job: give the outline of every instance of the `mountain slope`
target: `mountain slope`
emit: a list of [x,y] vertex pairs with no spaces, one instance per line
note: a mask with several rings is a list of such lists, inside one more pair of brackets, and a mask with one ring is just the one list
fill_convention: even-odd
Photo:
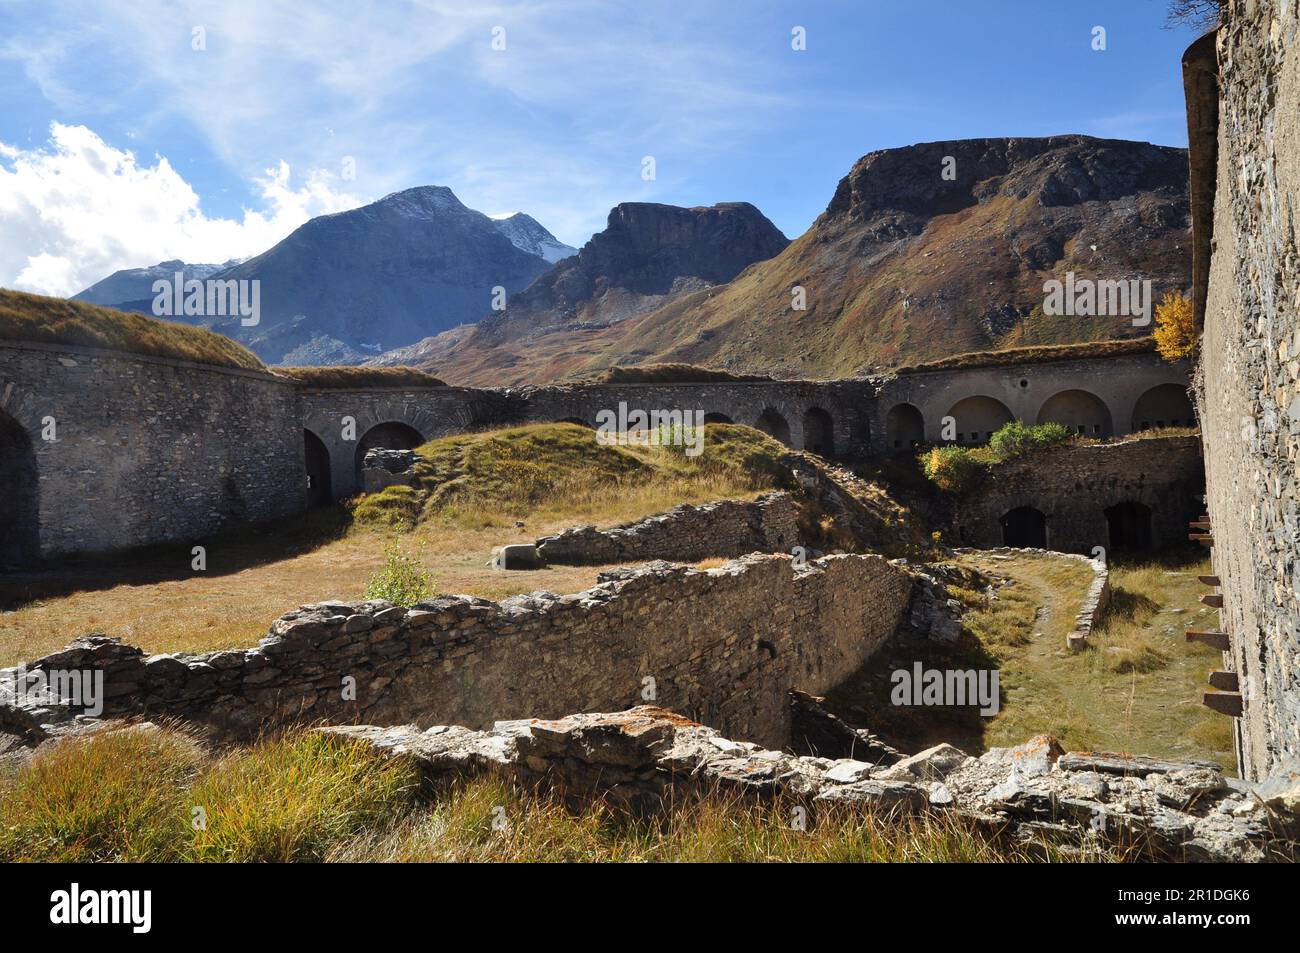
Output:
[[577,253],[577,249],[559,242],[553,235],[532,217],[522,212],[518,212],[505,218],[493,219],[495,226],[519,249],[542,258],[552,264]]
[[[619,325],[693,293],[730,280],[750,264],[775,256],[789,242],[761,212],[749,203],[722,203],[709,207],[684,208],[652,203],[623,203],[609,212],[606,229],[594,236],[577,255],[564,260],[522,292],[511,296],[505,311],[488,316],[472,328],[459,328],[382,356],[375,363],[454,367],[458,378],[497,384],[515,383],[527,379],[508,370],[517,365],[535,371],[530,364],[534,342],[556,334],[579,343],[585,335]],[[585,355],[560,355],[562,361]]]
[[220,264],[191,264],[176,260],[169,260],[144,268],[122,269],[97,282],[70,299],[98,305],[121,308],[128,303],[142,303],[139,308],[127,308],[147,312],[154,296],[153,283],[159,279],[173,283],[176,272],[182,274],[182,281],[193,279],[204,280],[239,262],[233,260]]
[[[531,332],[525,347],[481,326],[442,355],[428,355],[428,367],[452,383],[515,383],[586,374],[618,364],[681,362],[781,376],[842,376],[964,352],[1038,343],[1061,343],[1149,333],[1123,318],[1043,317],[1043,283],[1073,270],[1078,277],[1151,279],[1154,296],[1190,283],[1186,150],[1135,142],[1061,136],[1031,139],[981,139],[931,143],[870,153],[856,163],[812,227],[775,257],[750,267],[725,286],[701,290],[609,327],[571,326]],[[792,309],[792,288],[806,288],[806,310]],[[955,179],[942,177],[945,156],[955,159]]]
[[260,324],[243,328],[238,318],[206,318],[197,322],[243,342],[270,364],[356,363],[382,350],[416,341],[429,334],[479,318],[490,310],[494,286],[518,291],[551,267],[544,259],[520,250],[483,214],[465,207],[448,188],[431,186],[405,190],[358,209],[314,218],[264,253],[218,273],[215,280],[260,280]]

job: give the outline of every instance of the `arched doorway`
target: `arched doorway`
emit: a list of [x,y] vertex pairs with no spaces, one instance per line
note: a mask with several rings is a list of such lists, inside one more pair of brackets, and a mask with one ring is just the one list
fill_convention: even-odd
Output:
[[1145,505],[1134,501],[1125,501],[1105,509],[1109,536],[1109,548],[1111,552],[1149,552],[1153,547],[1152,510]]
[[305,466],[307,481],[307,498],[309,508],[329,504],[333,500],[329,453],[325,444],[318,436],[309,430],[304,430],[305,454]]
[[1010,547],[1047,549],[1047,541],[1046,516],[1040,511],[1030,506],[1022,506],[1013,509],[999,519],[1003,532],[1003,544]]
[[0,568],[26,566],[37,562],[40,556],[39,529],[39,482],[35,452],[30,438],[25,429],[12,417],[0,410]]
[[952,439],[958,443],[982,444],[987,442],[997,430],[1014,419],[1014,415],[1002,402],[994,398],[980,395],[964,398],[953,405],[946,416],[953,418],[955,435]]
[[408,424],[397,422],[385,422],[370,428],[358,442],[354,463],[357,485],[361,486],[361,474],[364,467],[364,459],[367,451],[377,448],[403,450],[413,449],[425,442],[421,434]]
[[819,407],[813,407],[806,412],[803,419],[804,441],[804,449],[825,457],[832,457],[834,453],[834,443],[833,422],[830,413]]
[[565,417],[556,422],[567,423],[585,427],[589,426],[585,421],[577,417]]
[[1131,432],[1166,427],[1196,427],[1195,411],[1184,386],[1171,383],[1156,386],[1143,393],[1135,403],[1131,424]]
[[1037,416],[1037,423],[1058,423],[1081,435],[1100,438],[1107,438],[1113,435],[1112,418],[1106,405],[1098,396],[1086,391],[1074,389],[1059,392],[1051,397],[1044,403]]
[[734,422],[732,418],[725,414],[716,412],[705,413],[704,420],[704,424],[733,424]]
[[767,408],[760,415],[755,424],[755,428],[773,437],[785,445],[789,446],[791,442],[790,429],[788,422],[784,416],[772,408]]
[[904,403],[890,407],[886,417],[886,440],[889,449],[900,452],[906,452],[924,442],[924,419],[919,409],[910,404]]

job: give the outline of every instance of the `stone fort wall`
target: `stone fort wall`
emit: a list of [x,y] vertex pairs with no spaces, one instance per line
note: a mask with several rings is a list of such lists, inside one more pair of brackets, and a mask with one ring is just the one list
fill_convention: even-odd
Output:
[[[1218,36],[1193,47],[1185,58],[1193,157],[1193,192],[1212,196],[1212,223],[1203,211],[1194,225],[1210,253],[1208,265],[1196,269],[1206,291],[1199,400],[1206,454],[1208,508],[1213,538],[1212,560],[1223,594],[1222,625],[1231,640],[1224,662],[1237,676],[1242,715],[1236,722],[1244,776],[1259,780],[1300,755],[1300,438],[1300,256],[1297,249],[1295,196],[1300,195],[1300,19],[1295,2],[1232,0],[1226,7]],[[1217,136],[1213,135],[1215,81],[1218,85]]]
[[88,348],[6,343],[0,349],[0,454],[4,477],[0,503],[0,566],[26,564],[38,558],[201,537],[231,519],[266,520],[289,515],[305,507],[301,429],[290,424],[302,417],[298,385],[272,375]]
[[[28,666],[49,671],[102,669],[107,715],[171,715],[207,724],[224,733],[244,737],[294,722],[489,726],[501,718],[557,717],[569,711],[619,710],[650,701],[717,727],[731,736],[779,748],[790,740],[790,688],[821,694],[842,681],[874,653],[894,631],[909,603],[913,581],[908,572],[875,555],[830,555],[796,568],[789,556],[751,555],[708,571],[664,564],[603,574],[598,586],[569,596],[537,593],[496,602],[464,596],[437,598],[408,610],[385,603],[320,603],[280,617],[256,649],[143,657],[140,650],[103,637],[84,640]],[[0,707],[0,723],[39,731],[51,714]]]
[[[1161,548],[1186,542],[1188,521],[1199,515],[1204,484],[1200,442],[1194,435],[1138,438],[1112,443],[1065,445],[1027,454],[996,466],[993,477],[974,489],[960,501],[955,521],[960,544],[983,549],[1006,545],[1030,546],[1088,555],[1099,545],[1109,553],[1132,549]],[[1044,536],[1038,540],[1007,538],[1017,527],[1005,524],[1004,516],[1023,507],[1042,516]],[[1149,530],[1150,540],[1135,539]]]

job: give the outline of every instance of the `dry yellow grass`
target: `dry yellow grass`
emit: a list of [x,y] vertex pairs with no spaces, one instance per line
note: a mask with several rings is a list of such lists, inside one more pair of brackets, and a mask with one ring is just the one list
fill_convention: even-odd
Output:
[[341,365],[337,366],[285,366],[275,368],[274,373],[295,379],[309,387],[321,389],[337,389],[391,387],[444,387],[446,382],[426,372],[410,367],[371,367]]
[[245,347],[222,335],[190,325],[161,321],[145,315],[120,311],[79,302],[0,289],[0,339],[6,340],[93,347],[251,370],[267,370],[260,359]]

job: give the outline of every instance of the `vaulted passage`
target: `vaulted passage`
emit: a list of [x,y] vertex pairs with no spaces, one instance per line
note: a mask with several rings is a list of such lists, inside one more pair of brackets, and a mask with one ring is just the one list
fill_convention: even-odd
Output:
[[30,565],[39,560],[39,483],[35,453],[30,439],[24,428],[11,416],[0,411],[0,569]]
[[785,417],[774,409],[768,408],[761,413],[754,426],[761,431],[768,434],[789,447],[791,441],[791,434],[789,424]]
[[716,412],[705,413],[704,420],[704,424],[731,424],[734,422],[731,417],[725,414]]
[[1152,510],[1143,504],[1132,501],[1126,501],[1106,509],[1105,513],[1108,525],[1110,552],[1145,552],[1153,549]]
[[[946,416],[953,418],[955,434],[952,438],[956,443],[985,444],[997,430],[1014,419],[1014,415],[1003,403],[994,398],[983,396],[971,396],[960,401],[951,408]],[[946,433],[943,438],[948,439]]]
[[1177,384],[1162,384],[1145,391],[1135,404],[1131,424],[1132,432],[1165,427],[1196,427],[1195,413],[1185,387]]
[[1078,434],[1105,439],[1113,435],[1113,429],[1111,415],[1105,403],[1094,394],[1081,390],[1074,389],[1059,392],[1047,400],[1039,411],[1037,423],[1060,423]]
[[328,504],[333,500],[329,452],[322,440],[309,430],[304,430],[305,454],[305,466],[307,481],[308,507],[314,507]]
[[820,407],[813,407],[806,412],[803,419],[804,437],[804,449],[823,456],[830,457],[834,455],[833,421],[829,413]]
[[1023,506],[1013,509],[1000,518],[1003,534],[1003,544],[1010,547],[1047,549],[1046,517],[1042,512],[1032,507]]
[[924,442],[924,419],[919,409],[912,405],[904,403],[891,407],[886,416],[886,438],[888,448],[893,451],[906,452]]
[[361,485],[361,473],[364,467],[364,459],[367,451],[377,448],[401,450],[413,449],[425,442],[421,434],[409,425],[399,422],[385,422],[370,428],[362,437],[358,444],[355,457],[355,469],[357,484]]

